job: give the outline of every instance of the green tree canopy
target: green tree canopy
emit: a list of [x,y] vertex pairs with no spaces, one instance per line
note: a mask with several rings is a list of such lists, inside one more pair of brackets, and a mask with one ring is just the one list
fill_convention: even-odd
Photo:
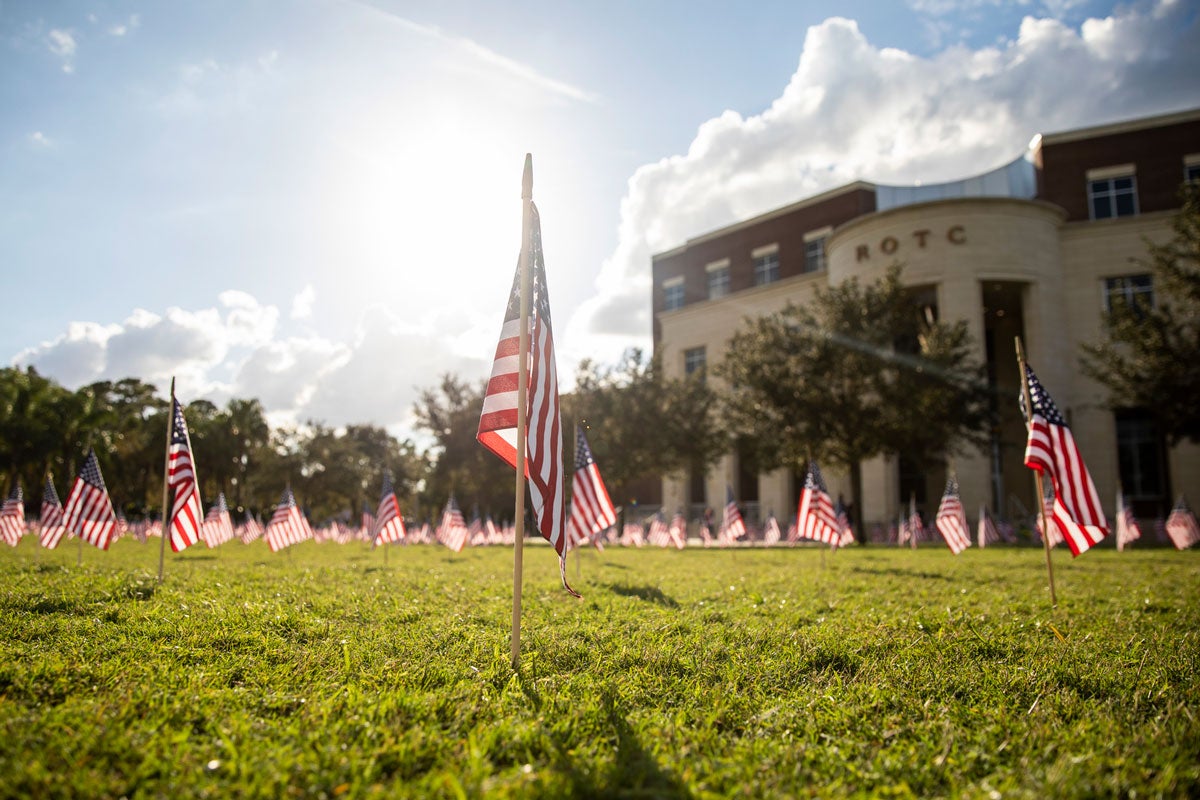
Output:
[[901,284],[901,268],[895,265],[879,281],[863,284],[855,278],[817,291],[814,301],[806,306],[790,305],[780,312],[748,320],[731,340],[725,358],[716,368],[729,384],[726,404],[729,424],[761,469],[788,467],[802,474],[809,457],[850,472],[856,515],[861,516],[861,461],[878,455],[898,452],[927,464],[941,460],[962,445],[985,445],[989,428],[988,399],[982,366],[974,361],[965,322],[936,322],[915,303],[912,293]]

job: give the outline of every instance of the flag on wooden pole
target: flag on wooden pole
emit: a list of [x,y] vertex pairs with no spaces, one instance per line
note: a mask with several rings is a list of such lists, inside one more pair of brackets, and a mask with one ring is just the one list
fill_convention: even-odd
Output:
[[573,547],[593,540],[595,536],[616,523],[616,513],[608,492],[581,426],[577,426],[571,509],[567,524],[568,540]]
[[[553,545],[559,557],[562,583],[571,594],[578,596],[566,581],[566,534],[563,477],[561,416],[552,328],[538,211],[528,199],[528,257],[519,260],[485,396],[477,434],[478,442],[517,470],[524,461],[524,476],[528,478],[534,516],[540,534]],[[522,353],[520,343],[524,336],[529,343],[526,398],[520,396]],[[522,265],[528,269],[530,291],[526,297],[522,291]],[[532,176],[531,161],[527,157],[526,180],[531,197]],[[519,420],[524,434],[524,453],[518,454]],[[518,491],[518,525],[523,511],[523,495]],[[522,313],[523,302],[528,308],[528,316]]]
[[732,487],[727,484],[727,501],[724,508],[722,522],[718,534],[718,539],[730,545],[746,534],[746,528],[743,517],[737,504]]
[[1054,492],[1053,514],[1050,522],[1066,540],[1074,556],[1080,554],[1101,541],[1109,531],[1094,484],[1065,420],[1029,365],[1025,364],[1025,376],[1030,397],[1028,436],[1024,459],[1025,465],[1039,472],[1050,474]]
[[106,551],[111,543],[116,526],[116,517],[99,466],[94,449],[90,447],[83,467],[72,485],[63,512],[64,523],[68,529],[93,546]]
[[381,497],[376,514],[372,522],[371,537],[374,545],[403,541],[407,535],[395,492],[390,471],[384,469]]
[[41,546],[47,549],[54,549],[64,535],[68,532],[63,520],[63,508],[53,483],[51,476],[47,474],[39,517],[40,527],[39,538]]
[[204,518],[198,490],[195,469],[190,446],[190,438],[183,412],[183,408],[172,393],[171,430],[168,457],[168,487],[174,491],[174,498],[167,516],[167,528],[170,532],[170,543],[173,552],[179,552],[199,541]]
[[223,492],[219,492],[217,501],[209,510],[202,523],[201,530],[201,537],[209,549],[214,548],[231,540],[234,535],[232,522],[226,499]]
[[1182,550],[1192,546],[1200,541],[1200,526],[1181,494],[1166,522],[1165,529],[1176,549]]
[[25,532],[25,516],[23,498],[23,491],[20,483],[18,480],[0,509],[0,538],[11,546],[16,547]]
[[796,537],[808,539],[832,545],[840,544],[841,533],[832,501],[828,492],[820,470],[815,461],[810,462],[798,503]]
[[469,538],[469,531],[460,509],[453,495],[451,495],[444,509],[436,534],[438,541],[455,552],[462,552]]
[[951,476],[948,480],[936,517],[935,525],[950,550],[957,555],[970,546],[969,528],[959,494],[959,488],[955,477]]
[[1141,537],[1140,528],[1135,518],[1131,507],[1125,503],[1122,492],[1118,490],[1116,508],[1116,530],[1115,535],[1117,551],[1122,551],[1131,543]]
[[313,532],[305,516],[296,504],[293,492],[290,487],[285,488],[280,502],[266,528],[264,534],[271,552],[277,552],[282,549],[305,540],[313,538]]

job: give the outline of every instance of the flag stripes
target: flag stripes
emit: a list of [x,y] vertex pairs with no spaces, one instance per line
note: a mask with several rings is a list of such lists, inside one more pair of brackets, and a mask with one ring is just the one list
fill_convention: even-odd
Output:
[[168,486],[174,493],[168,520],[168,526],[172,551],[179,552],[196,543],[200,540],[204,516],[200,501],[188,430],[184,419],[182,406],[172,395],[172,405],[170,443],[168,453]]
[[99,549],[107,550],[111,543],[116,526],[116,516],[103,480],[94,449],[89,449],[83,468],[75,480],[69,493],[63,512],[64,523],[68,530]]

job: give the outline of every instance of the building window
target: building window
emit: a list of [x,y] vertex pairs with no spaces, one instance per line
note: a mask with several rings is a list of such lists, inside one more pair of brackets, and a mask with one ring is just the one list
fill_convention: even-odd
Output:
[[777,245],[769,245],[764,247],[755,249],[752,253],[755,285],[763,285],[775,282],[779,279],[779,257]]
[[828,227],[806,233],[804,237],[805,245],[805,255],[803,273],[809,273],[823,271],[826,266],[825,244],[831,229]]
[[730,290],[729,259],[710,263],[706,267],[708,286],[708,299],[715,299],[728,295]]
[[1196,182],[1200,181],[1200,154],[1190,154],[1184,157],[1184,182]]
[[664,298],[664,302],[663,306],[665,311],[669,311],[681,308],[685,305],[684,284],[683,276],[665,280],[663,284]]
[[684,368],[686,376],[698,372],[702,372],[706,365],[706,352],[704,347],[698,347],[684,350]]
[[1127,497],[1134,500],[1165,500],[1166,490],[1163,442],[1152,416],[1147,409],[1121,409],[1116,412],[1118,462],[1121,487]]
[[1150,274],[1140,274],[1105,279],[1105,309],[1110,312],[1122,307],[1133,310],[1135,314],[1139,314],[1154,307],[1154,302],[1152,278]]
[[1136,215],[1138,212],[1136,182],[1132,164],[1089,171],[1087,175],[1088,183],[1088,197],[1091,219],[1096,220]]

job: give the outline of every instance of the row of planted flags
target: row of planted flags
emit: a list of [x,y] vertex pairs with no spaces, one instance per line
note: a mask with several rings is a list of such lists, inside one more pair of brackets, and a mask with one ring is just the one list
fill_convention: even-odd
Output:
[[[209,549],[236,540],[247,544],[264,537],[273,552],[303,541],[428,544],[437,542],[457,552],[467,546],[512,545],[516,529],[476,515],[468,525],[454,497],[449,499],[436,527],[428,522],[408,531],[390,476],[385,470],[380,501],[374,514],[364,507],[360,526],[335,521],[313,529],[288,487],[266,527],[247,510],[242,520],[234,524],[223,492],[204,515],[196,489],[195,472],[183,407],[173,398],[173,419],[167,465],[168,485],[175,494],[169,521],[171,548],[177,552],[202,541]],[[0,538],[14,547],[26,533],[35,533],[42,547],[55,548],[64,536],[77,536],[102,550],[122,535],[144,542],[163,533],[157,521],[126,522],[113,508],[93,450],[89,452],[64,506],[48,476],[38,519],[26,520],[21,487],[18,483],[0,510]],[[690,527],[681,511],[668,520],[662,512],[641,520],[629,520],[618,530],[617,515],[582,428],[577,428],[571,514],[567,517],[566,548],[614,545],[686,548]],[[703,547],[725,547],[754,542],[768,546],[808,540],[839,548],[856,540],[844,506],[832,501],[818,465],[810,462],[796,514],[784,532],[773,513],[757,529],[745,522],[730,486],[720,525],[705,517],[694,523]],[[972,537],[955,478],[949,478],[932,526],[926,526],[912,499],[908,512],[885,531],[878,524],[868,537],[870,541],[910,547],[940,538],[955,555],[970,546]],[[1200,542],[1200,527],[1181,497],[1168,519],[1156,522],[1157,537],[1181,550]],[[1064,543],[1072,530],[1065,503],[1052,492],[1044,498],[1044,515],[1036,519],[1033,535],[1040,542],[1045,518],[1051,547]],[[979,547],[1016,540],[1011,524],[997,520],[981,506],[974,540]],[[1116,543],[1119,550],[1142,535],[1131,508],[1117,495]]]
[[[534,521],[539,533],[555,547],[566,589],[565,553],[576,546],[609,542],[683,547],[686,541],[681,513],[669,523],[660,516],[650,521],[648,532],[638,522],[615,534],[616,513],[582,430],[578,428],[570,510],[565,501],[561,415],[539,213],[530,199],[527,250],[519,261],[485,394],[476,440],[523,475],[528,482]],[[1065,541],[1075,556],[1103,540],[1110,531],[1092,480],[1064,418],[1028,364],[1022,362],[1025,381],[1020,402],[1029,427],[1024,464],[1044,476],[1049,475],[1051,485],[1038,526],[1052,544]],[[203,541],[212,546],[237,538],[248,542],[263,535],[273,551],[317,537],[288,488],[265,528],[249,516],[235,527],[222,494],[207,515],[202,510],[186,423],[172,383],[172,411],[167,434],[165,525],[158,535],[167,535],[175,552]],[[122,524],[108,496],[94,451],[90,450],[64,504],[60,504],[49,477],[38,524],[41,544],[52,548],[67,534],[106,550]],[[794,521],[786,536],[789,541],[810,540],[838,547],[854,539],[844,513],[835,508],[816,462],[810,462]],[[513,542],[516,534],[509,528],[471,531],[451,497],[435,533],[426,524],[410,538],[417,541],[438,540],[459,551],[467,544]],[[955,555],[971,545],[970,532],[955,477],[951,475],[935,519],[935,529]],[[365,520],[357,535],[378,544],[409,540],[391,482],[385,471],[381,502],[368,527]],[[705,544],[730,545],[746,536],[746,526],[730,491],[721,527],[714,533],[705,519],[698,531]],[[19,484],[0,512],[0,536],[15,545],[27,529]],[[1200,542],[1200,528],[1181,500],[1164,526],[1177,548]],[[927,534],[915,509],[896,526],[895,543],[914,545]],[[1119,501],[1116,527],[1118,548],[1141,536],[1129,508]],[[981,546],[1003,539],[1003,529],[983,510],[976,539]],[[775,518],[769,517],[762,536],[768,544],[784,537]],[[528,315],[522,316],[522,263],[529,268]],[[321,536],[336,541],[355,539],[339,525]],[[525,181],[532,185],[531,162],[527,156]],[[526,381],[519,380],[524,360]]]

